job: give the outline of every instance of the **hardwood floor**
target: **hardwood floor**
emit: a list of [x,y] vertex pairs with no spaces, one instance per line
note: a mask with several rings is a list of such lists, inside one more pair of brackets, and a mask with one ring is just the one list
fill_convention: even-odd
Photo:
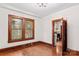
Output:
[[29,47],[25,46],[20,47],[7,50],[8,51],[0,51],[0,56],[49,56],[56,55],[55,50],[52,50],[52,47],[48,45],[42,43],[38,43],[36,46],[36,44]]
[[47,46],[43,44],[41,44],[27,48],[24,49],[23,52],[24,50],[24,55],[33,56],[49,56],[56,55],[55,52],[55,50],[52,50],[51,47]]
[[[53,49],[50,45],[47,45],[43,43],[38,43],[33,45],[27,46],[25,45],[20,47],[9,49],[8,49],[4,51],[0,51],[0,56],[56,56],[56,52],[54,47]],[[65,56],[75,56],[76,54],[68,52],[64,52]]]

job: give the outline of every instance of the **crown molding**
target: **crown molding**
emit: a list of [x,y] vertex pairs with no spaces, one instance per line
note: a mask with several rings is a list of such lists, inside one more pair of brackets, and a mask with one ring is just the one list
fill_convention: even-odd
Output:
[[3,3],[4,4],[0,4],[0,7],[3,8],[14,11],[24,14],[32,16],[39,18],[42,18],[38,16],[30,12],[29,12],[22,10],[18,9],[8,5]]

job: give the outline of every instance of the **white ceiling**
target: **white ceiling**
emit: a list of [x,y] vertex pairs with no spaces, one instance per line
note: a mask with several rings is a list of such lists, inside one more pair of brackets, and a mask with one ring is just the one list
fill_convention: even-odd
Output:
[[23,11],[32,13],[34,16],[41,17],[41,18],[46,16],[52,13],[58,12],[59,11],[70,7],[75,5],[79,5],[76,3],[47,3],[47,7],[43,7],[43,8],[38,6],[37,3],[7,3],[4,5],[7,5],[14,8],[18,9]]

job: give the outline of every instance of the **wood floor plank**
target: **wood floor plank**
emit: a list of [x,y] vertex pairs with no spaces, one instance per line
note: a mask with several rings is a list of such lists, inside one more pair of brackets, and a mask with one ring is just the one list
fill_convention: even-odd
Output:
[[[41,43],[33,45],[28,46],[28,47],[24,45],[23,47],[14,48],[3,51],[0,51],[0,56],[57,56],[56,51],[56,49],[54,48],[52,48],[52,46]],[[79,55],[75,53],[72,51],[67,51],[69,52],[64,52],[65,56],[79,56]]]

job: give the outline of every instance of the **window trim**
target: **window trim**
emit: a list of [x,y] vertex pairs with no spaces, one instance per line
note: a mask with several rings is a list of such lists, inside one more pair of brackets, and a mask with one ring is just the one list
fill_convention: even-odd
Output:
[[[21,17],[13,15],[10,15],[9,13],[8,18],[8,43],[14,42],[18,42],[26,40],[33,40],[34,38],[34,25],[35,23],[33,19],[25,18],[26,17]],[[19,40],[12,40],[11,37],[12,31],[11,27],[12,23],[11,23],[13,18],[16,19],[21,19],[22,21],[22,38]],[[33,22],[33,32],[32,30],[33,34],[33,37],[31,38],[25,38],[25,21],[27,20],[30,19],[28,20]]]

